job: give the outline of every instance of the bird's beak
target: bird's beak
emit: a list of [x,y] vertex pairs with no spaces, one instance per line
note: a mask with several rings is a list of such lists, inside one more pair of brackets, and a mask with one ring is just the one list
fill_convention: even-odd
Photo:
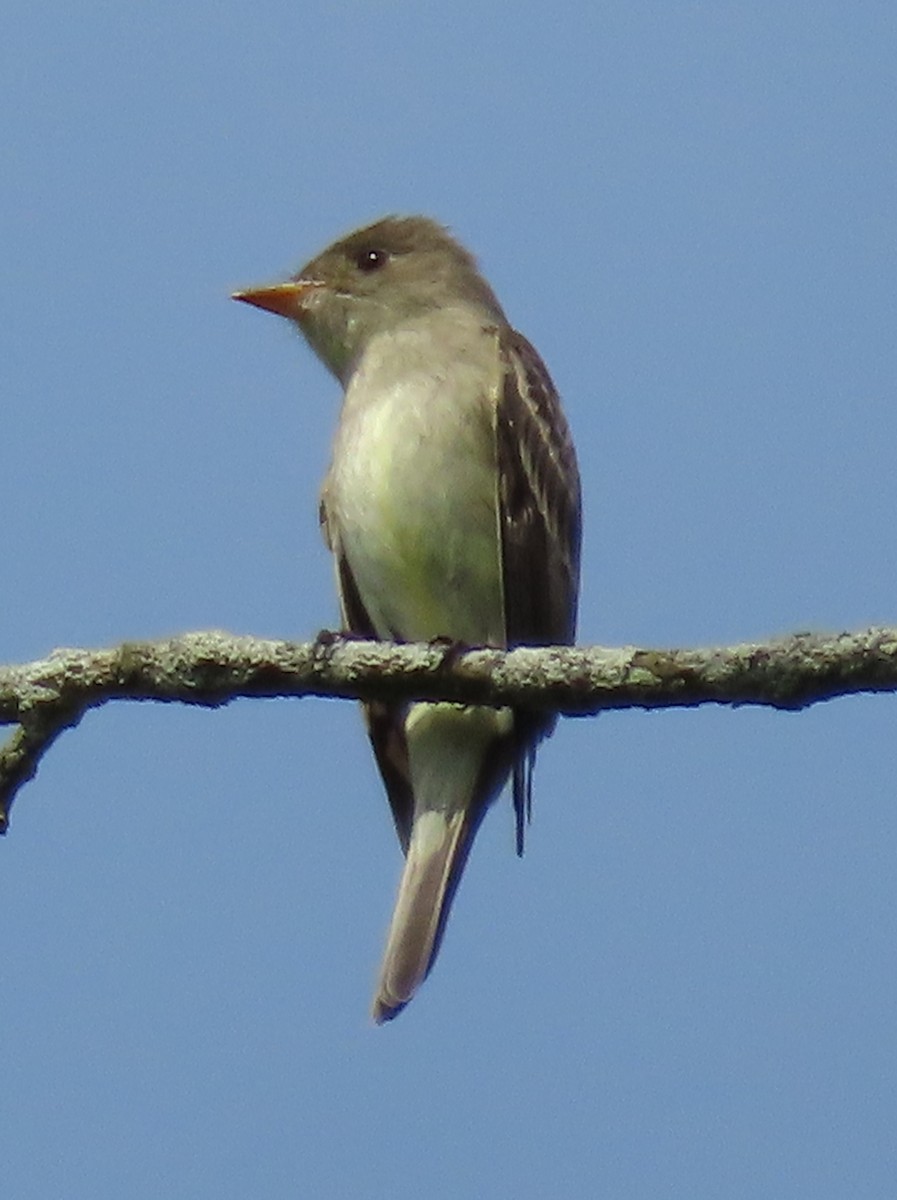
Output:
[[232,298],[288,318],[296,320],[300,319],[306,303],[310,295],[321,286],[316,280],[298,279],[267,286],[246,289],[232,293]]

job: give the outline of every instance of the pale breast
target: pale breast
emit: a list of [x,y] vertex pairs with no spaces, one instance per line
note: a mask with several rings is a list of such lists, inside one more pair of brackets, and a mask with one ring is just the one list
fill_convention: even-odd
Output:
[[478,323],[474,331],[459,323],[449,323],[434,340],[434,329],[409,327],[373,342],[348,385],[328,485],[328,507],[363,602],[380,636],[415,640],[447,637],[472,644],[504,644],[504,634],[493,417],[499,365],[494,340]]

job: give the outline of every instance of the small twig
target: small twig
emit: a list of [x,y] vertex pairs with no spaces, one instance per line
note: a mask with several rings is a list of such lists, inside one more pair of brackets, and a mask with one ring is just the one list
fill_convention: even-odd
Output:
[[605,709],[681,707],[707,703],[763,705],[792,710],[845,694],[897,690],[897,628],[876,628],[847,635],[799,634],[773,642],[690,650],[523,647],[509,652],[479,648],[447,656],[444,645],[404,645],[354,640],[331,634],[303,644],[236,636],[217,631],[193,633],[157,642],[128,643],[107,650],[59,650],[41,662],[0,668],[0,722],[18,726],[0,753],[0,832],[5,831],[12,800],[61,731],[76,724],[88,709],[116,699],[176,702],[215,707],[241,697],[315,696],[399,700],[423,699],[547,709],[568,715],[590,715]]

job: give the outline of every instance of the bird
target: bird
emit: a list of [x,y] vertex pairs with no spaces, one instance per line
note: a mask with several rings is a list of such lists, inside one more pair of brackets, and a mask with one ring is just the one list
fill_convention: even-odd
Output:
[[[577,614],[581,528],[581,492],[575,449],[557,392],[538,352],[511,324],[471,253],[443,226],[428,217],[392,215],[342,236],[286,281],[236,291],[233,298],[289,319],[343,388],[343,400],[318,509],[322,531],[334,559],[343,631],[354,636],[401,642],[440,642],[458,647],[573,644]],[[471,845],[484,814],[512,777],[518,855],[531,809],[532,772],[537,744],[555,727],[553,713],[447,703],[370,700],[361,706],[405,859],[371,1013],[378,1025],[395,1017],[413,997],[433,966]]]

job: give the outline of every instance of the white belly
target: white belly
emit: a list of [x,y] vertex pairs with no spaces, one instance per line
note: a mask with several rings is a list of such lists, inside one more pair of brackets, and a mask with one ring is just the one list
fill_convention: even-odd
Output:
[[497,479],[491,405],[483,393],[483,361],[452,357],[441,368],[425,356],[415,358],[416,341],[412,334],[402,350],[403,369],[397,373],[393,365],[397,344],[394,336],[389,343],[390,362],[370,353],[348,386],[328,487],[328,507],[364,605],[379,636],[425,641],[440,636],[472,644],[505,644],[497,505]]

